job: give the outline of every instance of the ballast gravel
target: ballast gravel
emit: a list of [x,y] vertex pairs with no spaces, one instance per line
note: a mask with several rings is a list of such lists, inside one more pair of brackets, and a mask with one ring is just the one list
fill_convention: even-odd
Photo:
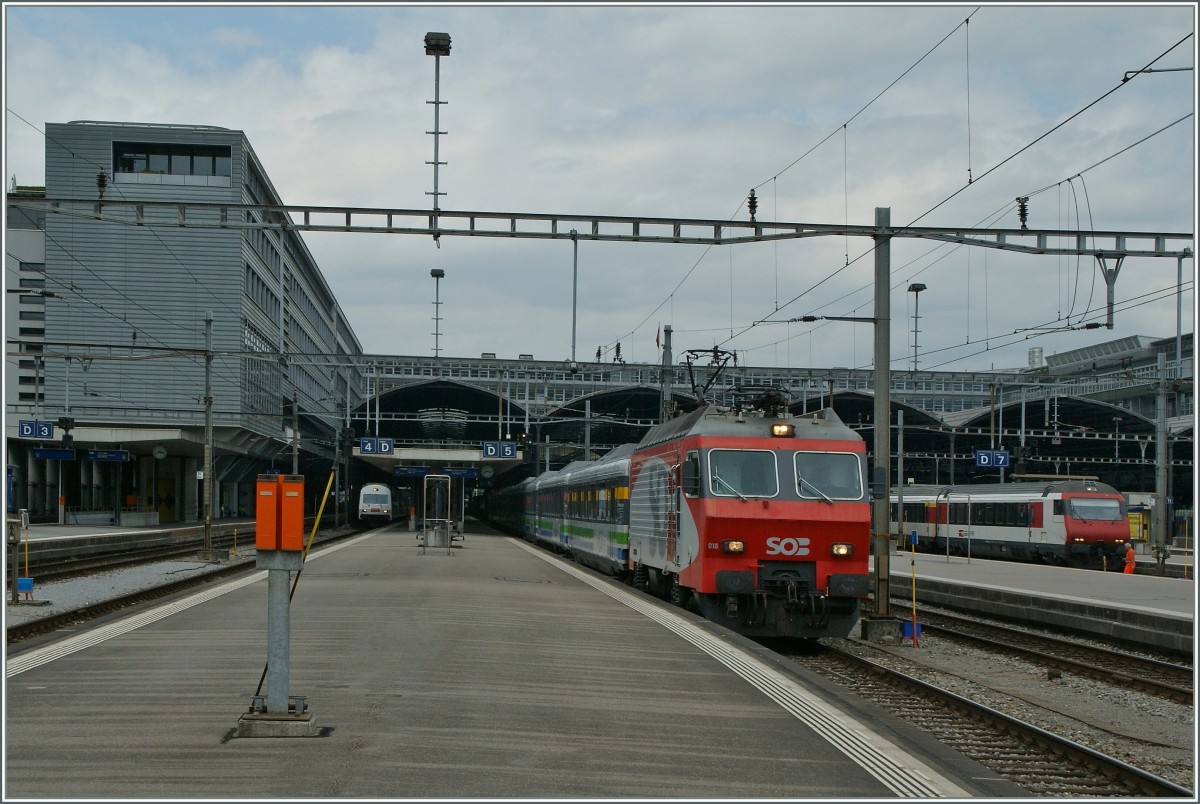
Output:
[[1135,766],[1189,789],[1195,789],[1196,730],[1193,706],[1173,702],[1115,683],[1100,682],[1063,672],[1053,672],[1019,657],[997,654],[927,634],[916,641],[902,640],[899,646],[884,646],[855,639],[838,640],[838,646],[888,667],[946,689]]

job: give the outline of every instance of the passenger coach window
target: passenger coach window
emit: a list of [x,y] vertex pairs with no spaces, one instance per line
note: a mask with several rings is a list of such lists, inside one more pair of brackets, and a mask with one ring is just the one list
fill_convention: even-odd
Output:
[[860,461],[857,455],[849,453],[807,452],[796,452],[795,457],[795,468],[797,491],[802,498],[852,500],[862,499],[864,494]]
[[774,497],[778,492],[778,482],[774,453],[769,451],[729,450],[712,450],[709,454],[709,487],[715,496],[760,497]]

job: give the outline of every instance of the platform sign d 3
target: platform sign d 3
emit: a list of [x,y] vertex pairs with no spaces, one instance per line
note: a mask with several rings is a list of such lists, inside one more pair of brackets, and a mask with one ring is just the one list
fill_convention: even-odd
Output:
[[30,420],[19,420],[18,436],[22,438],[50,439],[54,439],[54,423],[50,421]]
[[975,466],[983,468],[985,467],[996,468],[1008,468],[1010,464],[1010,456],[1007,450],[977,450],[975,454]]

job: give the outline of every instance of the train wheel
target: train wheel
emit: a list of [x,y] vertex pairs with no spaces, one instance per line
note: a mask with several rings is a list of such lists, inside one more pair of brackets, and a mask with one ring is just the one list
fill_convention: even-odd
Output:
[[678,575],[673,575],[670,594],[670,599],[671,603],[687,609],[691,600],[692,590],[680,585]]
[[646,591],[648,583],[648,574],[645,566],[639,563],[634,571],[631,583],[633,587],[641,591]]

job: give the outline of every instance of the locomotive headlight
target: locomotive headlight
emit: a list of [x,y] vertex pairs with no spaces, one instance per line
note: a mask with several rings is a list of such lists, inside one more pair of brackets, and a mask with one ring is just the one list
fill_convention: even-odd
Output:
[[848,543],[835,543],[831,545],[832,556],[849,556],[853,555],[854,551],[853,545]]
[[795,428],[793,424],[787,423],[777,423],[772,425],[772,436],[784,438],[793,437]]
[[737,554],[743,553],[745,550],[745,543],[741,540],[725,540],[721,542],[721,550],[726,553]]

